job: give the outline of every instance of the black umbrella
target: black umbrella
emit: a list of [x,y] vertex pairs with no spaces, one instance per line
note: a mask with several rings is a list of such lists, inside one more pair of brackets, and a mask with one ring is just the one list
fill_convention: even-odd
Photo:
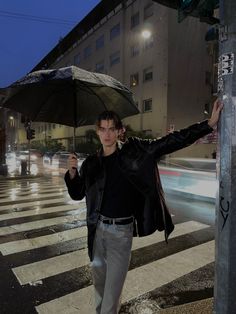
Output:
[[104,74],[89,72],[74,66],[57,69],[35,71],[28,74],[8,87],[2,90],[5,94],[4,98],[1,102],[2,106],[21,113],[33,121],[56,123],[74,127],[94,124],[98,114],[105,110],[114,110],[122,119],[129,116],[139,113],[138,109],[134,102],[133,96],[130,90],[114,78]]

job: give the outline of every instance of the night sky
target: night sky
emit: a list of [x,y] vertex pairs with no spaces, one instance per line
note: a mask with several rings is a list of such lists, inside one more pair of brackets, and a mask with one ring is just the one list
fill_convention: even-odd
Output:
[[101,1],[97,0],[42,0],[38,1],[32,0],[2,0],[0,3],[0,87],[5,87],[17,80],[33,69],[35,65],[52,50],[57,44],[60,38],[62,38]]

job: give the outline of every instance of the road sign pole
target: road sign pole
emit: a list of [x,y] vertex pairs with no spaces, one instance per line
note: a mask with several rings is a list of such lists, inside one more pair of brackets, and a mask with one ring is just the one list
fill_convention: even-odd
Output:
[[231,314],[236,313],[236,231],[236,71],[235,67],[236,49],[236,0],[220,0],[220,18],[219,41],[220,50],[219,57],[219,64],[218,87],[220,96],[223,101],[224,107],[221,117],[220,127],[219,160],[220,165],[219,176],[219,194],[217,203],[216,246],[216,254],[214,304],[214,314]]

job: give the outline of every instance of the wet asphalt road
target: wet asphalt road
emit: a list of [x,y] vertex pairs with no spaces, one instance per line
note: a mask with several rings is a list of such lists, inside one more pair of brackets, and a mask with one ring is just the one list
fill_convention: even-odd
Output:
[[[80,233],[85,223],[85,204],[71,201],[67,193],[61,176],[56,175],[31,179],[11,180],[0,180],[0,187],[0,288],[0,294],[1,314],[28,313],[37,313],[40,305],[63,297],[85,288],[89,288],[92,282],[87,259],[80,265],[76,264],[79,257],[86,253],[86,234]],[[181,258],[182,251],[194,249],[214,239],[214,205],[198,201],[192,202],[187,199],[183,200],[167,195],[168,204],[176,226],[186,225],[186,231],[178,234],[170,240],[167,246],[163,239],[141,245],[133,249],[129,272],[145,268],[157,261],[176,255],[176,259]],[[141,295],[122,304],[121,313],[142,313],[147,310],[151,313],[157,313],[158,309],[213,296],[214,262],[210,262],[187,273],[167,282],[159,287],[147,291]],[[201,223],[202,228],[193,229],[193,222]],[[143,280],[147,281],[153,275],[147,271]],[[57,260],[64,256],[67,261]],[[74,262],[72,254],[77,254]],[[83,313],[75,309],[74,313]],[[53,267],[49,264],[52,258]],[[174,269],[176,265],[169,265]],[[37,277],[34,272],[38,272]]]

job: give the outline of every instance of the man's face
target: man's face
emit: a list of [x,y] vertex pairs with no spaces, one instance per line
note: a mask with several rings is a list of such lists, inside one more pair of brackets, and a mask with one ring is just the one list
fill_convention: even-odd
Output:
[[118,140],[121,130],[117,130],[115,127],[114,122],[113,120],[101,120],[100,125],[97,129],[97,135],[98,135],[102,145],[105,147],[110,147],[116,144]]

